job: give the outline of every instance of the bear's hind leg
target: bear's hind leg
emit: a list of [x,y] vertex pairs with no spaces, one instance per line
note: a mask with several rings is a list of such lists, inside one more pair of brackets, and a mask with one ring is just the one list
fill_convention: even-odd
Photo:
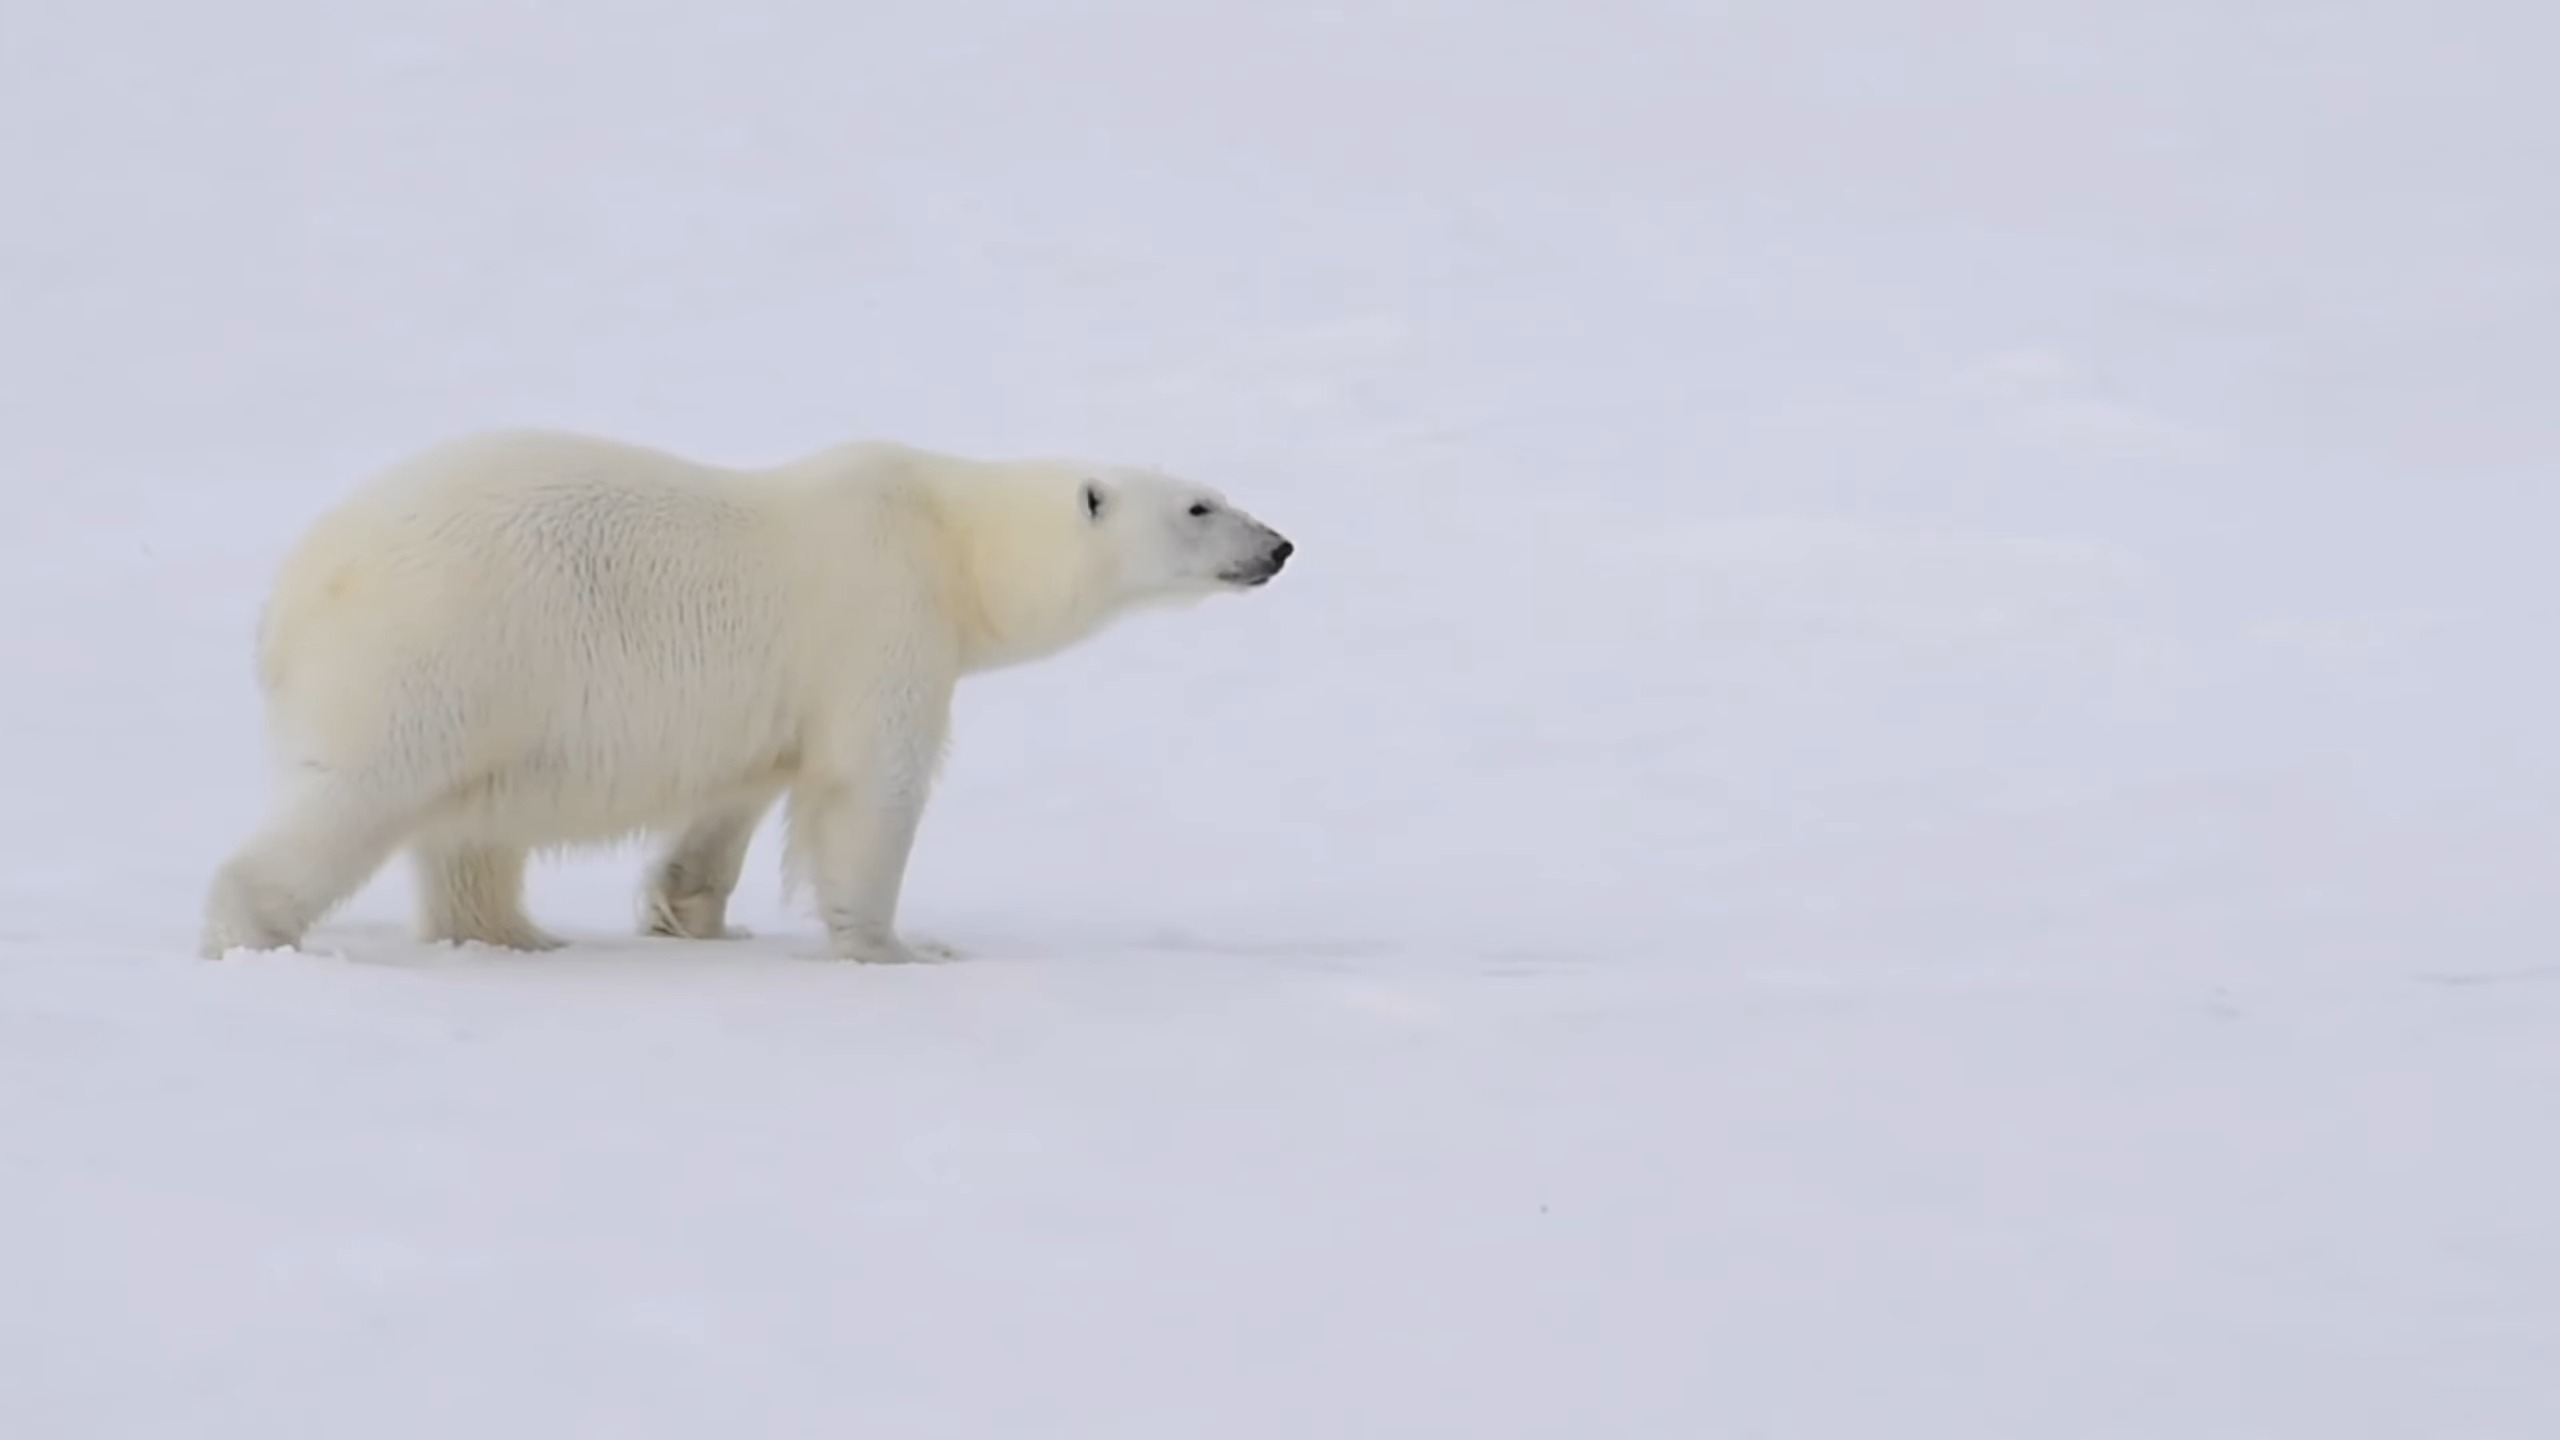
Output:
[[565,942],[536,926],[524,913],[522,901],[527,852],[517,848],[441,841],[417,844],[411,851],[418,892],[418,926],[420,938],[430,943],[474,943],[517,951],[544,951],[562,948]]
[[298,946],[309,927],[362,886],[388,858],[417,812],[410,796],[322,770],[299,774],[264,822],[217,870],[207,897],[198,952],[212,960],[233,949],[270,950]]
[[651,870],[642,902],[640,933],[651,936],[693,939],[747,939],[748,932],[726,924],[726,908],[736,887],[757,826],[773,797],[760,795],[751,802],[736,803],[708,813],[690,823],[674,839]]

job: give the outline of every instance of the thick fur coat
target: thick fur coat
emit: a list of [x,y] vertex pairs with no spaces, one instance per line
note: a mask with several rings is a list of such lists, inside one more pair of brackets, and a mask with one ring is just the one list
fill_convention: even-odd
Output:
[[202,951],[288,946],[404,847],[418,870],[422,937],[534,950],[559,945],[523,913],[523,875],[531,851],[660,834],[640,920],[650,934],[718,938],[751,834],[776,800],[790,799],[789,864],[816,892],[834,954],[865,960],[914,959],[895,931],[896,900],[962,676],[1054,655],[1135,608],[1263,584],[1287,561],[1290,543],[1211,489],[1151,471],[1059,461],[981,461],[884,443],[850,443],[776,468],[736,471],[601,437],[514,431],[453,441],[391,468],[318,520],[281,566],[261,621],[256,657],[278,787],[269,818],[218,871],[208,900]]

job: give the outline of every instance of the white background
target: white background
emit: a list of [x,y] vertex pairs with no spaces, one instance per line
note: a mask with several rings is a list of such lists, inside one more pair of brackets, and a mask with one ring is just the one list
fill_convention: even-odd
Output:
[[[2560,1432],[2560,791],[2550,540],[2560,516],[2560,13],[2538,3],[2041,3],[1098,0],[92,4],[0,16],[0,1337],[0,1433],[37,1440],[180,1436],[1621,1437],[2520,1440]],[[598,430],[745,464],[856,436],[1154,462],[1221,483],[1302,547],[1279,583],[965,689],[956,751],[914,867],[905,919],[968,958],[900,972],[822,965],[761,841],[738,906],[756,942],[695,947],[627,939],[638,852],[546,863],[532,905],[575,949],[535,958],[416,947],[396,865],[295,954],[209,964],[190,957],[204,883],[261,801],[248,639],[268,567],[311,516],[371,468],[454,431],[517,422]]]

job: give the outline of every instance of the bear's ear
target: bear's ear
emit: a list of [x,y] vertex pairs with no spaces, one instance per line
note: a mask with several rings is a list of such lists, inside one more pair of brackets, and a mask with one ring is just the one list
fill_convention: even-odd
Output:
[[1082,485],[1081,500],[1090,520],[1099,520],[1104,510],[1106,499],[1106,493],[1100,482],[1089,480]]

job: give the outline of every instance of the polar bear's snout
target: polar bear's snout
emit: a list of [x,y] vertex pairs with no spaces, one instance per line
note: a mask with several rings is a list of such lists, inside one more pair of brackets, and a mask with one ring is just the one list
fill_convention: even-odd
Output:
[[1278,574],[1294,551],[1294,544],[1278,532],[1257,522],[1258,553],[1221,575],[1221,580],[1249,587],[1265,584]]

